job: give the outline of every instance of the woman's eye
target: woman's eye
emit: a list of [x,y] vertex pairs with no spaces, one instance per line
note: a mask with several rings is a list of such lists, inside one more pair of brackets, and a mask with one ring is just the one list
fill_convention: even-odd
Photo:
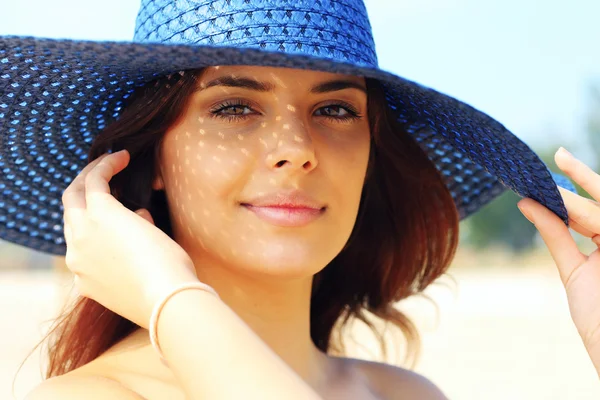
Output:
[[326,115],[323,116],[341,116],[348,115],[350,114],[348,110],[343,107],[339,105],[328,105],[330,106],[321,107],[321,108],[317,110],[317,113],[322,110],[326,110]]
[[[356,109],[349,105],[333,104],[328,105],[320,108],[316,111],[317,116],[322,116],[328,119],[333,120],[336,122],[347,122],[358,119],[362,118]],[[325,115],[318,115],[322,110],[325,111]]]
[[233,115],[244,115],[249,114],[245,112],[245,110],[249,110],[249,108],[245,106],[231,106],[227,107],[223,110],[227,110],[231,111],[226,114]]

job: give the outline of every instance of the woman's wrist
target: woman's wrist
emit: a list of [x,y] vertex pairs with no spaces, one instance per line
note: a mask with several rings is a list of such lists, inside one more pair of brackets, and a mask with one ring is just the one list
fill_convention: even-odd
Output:
[[206,292],[220,299],[218,293],[210,286],[197,280],[174,285],[157,301],[150,316],[149,331],[150,340],[153,347],[156,350],[160,357],[162,362],[166,365],[168,364],[161,350],[158,338],[157,326],[161,315],[162,310],[169,301],[175,296],[185,291],[193,290]]

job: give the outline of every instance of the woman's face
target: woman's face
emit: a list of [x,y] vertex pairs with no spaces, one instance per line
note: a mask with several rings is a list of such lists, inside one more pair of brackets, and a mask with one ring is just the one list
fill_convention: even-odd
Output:
[[[343,248],[349,237],[356,219],[369,156],[370,138],[365,80],[360,77],[291,69],[247,66],[209,67],[202,76],[179,123],[168,131],[164,139],[160,164],[161,176],[155,180],[154,189],[165,189],[168,198],[175,238],[197,261],[215,262],[240,271],[296,278],[315,274],[330,262]],[[266,207],[277,202],[265,195],[300,207],[304,196],[313,200],[310,208]]]

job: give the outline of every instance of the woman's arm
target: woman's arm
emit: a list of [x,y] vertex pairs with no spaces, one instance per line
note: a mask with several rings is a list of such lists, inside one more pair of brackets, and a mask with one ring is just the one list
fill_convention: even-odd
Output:
[[254,398],[279,400],[284,399],[294,400],[321,399],[318,395],[286,364],[224,303],[212,294],[201,290],[185,290],[173,296],[165,305],[158,320],[157,335],[164,357],[189,399],[237,399]]

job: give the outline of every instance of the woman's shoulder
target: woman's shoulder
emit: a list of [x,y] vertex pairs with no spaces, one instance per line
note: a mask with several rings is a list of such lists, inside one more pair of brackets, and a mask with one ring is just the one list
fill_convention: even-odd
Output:
[[65,375],[54,377],[44,381],[32,390],[25,398],[25,400],[59,400],[80,399],[99,400],[109,398],[121,400],[137,400],[144,399],[140,395],[124,386],[119,382],[100,376],[94,376],[78,374],[65,374]]
[[347,359],[364,378],[381,399],[388,400],[412,399],[435,400],[447,400],[447,398],[439,388],[431,381],[424,376],[413,371],[403,368],[383,363],[354,359]]

